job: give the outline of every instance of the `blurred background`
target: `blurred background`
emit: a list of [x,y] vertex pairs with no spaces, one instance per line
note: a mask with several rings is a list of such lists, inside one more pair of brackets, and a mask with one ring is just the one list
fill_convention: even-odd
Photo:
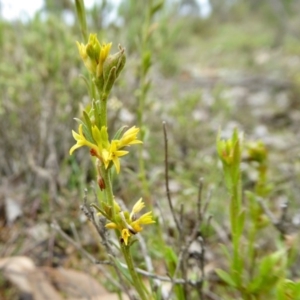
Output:
[[[151,83],[145,103],[143,126],[146,133],[143,151],[150,193],[148,201],[153,204],[159,202],[163,211],[167,207],[164,186],[164,157],[162,121],[166,121],[169,135],[171,192],[176,206],[184,203],[186,213],[193,212],[199,176],[205,179],[204,191],[211,194],[210,212],[221,228],[227,215],[223,208],[225,189],[215,149],[216,136],[220,127],[227,138],[235,127],[244,132],[247,140],[263,140],[269,151],[270,181],[276,188],[270,198],[272,208],[287,199],[292,203],[293,221],[299,224],[299,204],[300,78],[300,0],[165,0],[162,7],[152,17],[148,24],[151,32],[146,48],[151,54],[151,67],[146,79]],[[99,249],[99,239],[79,209],[86,188],[93,194],[91,187],[95,175],[90,158],[83,149],[69,157],[69,149],[74,143],[70,130],[78,130],[73,117],[80,117],[80,107],[87,105],[89,98],[85,84],[79,74],[87,75],[78,53],[75,41],[83,41],[77,20],[74,2],[70,0],[10,1],[1,0],[0,5],[0,242],[0,258],[20,255],[28,257],[38,266],[61,266],[87,271],[94,275],[98,273],[76,249],[51,230],[50,223],[56,220],[66,234],[73,235],[72,227],[76,228],[83,246],[97,257]],[[113,133],[124,124],[130,126],[137,123],[137,111],[140,88],[141,55],[146,51],[141,45],[144,27],[148,16],[148,6],[156,1],[121,0],[117,1],[86,1],[88,32],[97,32],[100,41],[113,42],[113,53],[119,44],[126,48],[128,61],[109,100],[110,127]],[[142,195],[136,160],[138,151],[132,148],[129,156],[122,160],[123,173],[115,180],[116,196],[130,206]],[[0,299],[19,299],[19,291],[0,274]],[[256,175],[255,170],[246,165],[244,184],[251,187]],[[210,232],[212,245],[216,233]]]

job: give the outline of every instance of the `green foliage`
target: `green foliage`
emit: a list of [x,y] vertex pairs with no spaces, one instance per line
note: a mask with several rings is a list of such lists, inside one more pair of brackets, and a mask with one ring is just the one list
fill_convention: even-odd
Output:
[[[207,299],[211,292],[221,299],[276,299],[281,300],[300,299],[297,238],[288,232],[276,232],[270,218],[261,204],[267,206],[280,219],[278,204],[280,197],[289,199],[293,210],[298,209],[296,200],[298,196],[299,160],[293,153],[297,145],[296,138],[300,89],[299,65],[297,61],[300,45],[296,29],[286,36],[279,48],[271,49],[278,27],[274,15],[267,3],[261,5],[242,1],[232,6],[232,1],[219,2],[213,15],[205,19],[194,16],[181,16],[176,5],[159,1],[123,1],[119,13],[125,24],[119,29],[117,24],[105,26],[105,12],[109,10],[109,3],[104,1],[85,16],[83,0],[76,3],[82,38],[78,27],[67,26],[62,19],[62,14],[42,16],[38,14],[27,23],[0,21],[1,78],[0,125],[1,130],[0,149],[1,174],[3,178],[20,173],[29,190],[38,191],[42,203],[38,216],[45,220],[44,212],[50,215],[49,198],[54,199],[54,207],[68,230],[69,219],[77,223],[81,235],[87,236],[85,224],[78,217],[77,203],[82,202],[81,193],[90,182],[98,179],[90,158],[79,153],[71,157],[67,154],[72,144],[70,131],[76,124],[72,117],[82,125],[86,139],[93,142],[92,125],[101,125],[99,100],[94,83],[86,72],[82,82],[78,75],[83,72],[75,42],[83,40],[87,43],[87,24],[104,37],[112,36],[115,47],[120,40],[126,47],[128,61],[125,76],[116,81],[117,71],[108,72],[110,101],[115,100],[119,106],[108,113],[109,135],[118,141],[135,118],[140,122],[144,147],[137,156],[133,153],[122,166],[125,172],[112,180],[115,191],[115,200],[120,198],[130,207],[138,193],[154,204],[155,226],[142,232],[148,253],[154,263],[154,269],[161,277],[167,273],[172,279],[200,280],[202,275],[199,269],[199,253],[188,252],[179,269],[181,246],[188,240],[197,221],[195,198],[198,192],[198,176],[205,179],[202,208],[205,212],[198,228],[199,237],[203,237],[206,254],[204,262],[208,269],[203,286],[176,284],[170,296],[179,299]],[[248,82],[229,86],[236,76],[232,70],[241,69],[252,74],[259,70],[259,81],[266,71],[275,70],[282,80],[291,80],[292,85],[288,95],[288,111],[281,112],[293,126],[281,128],[279,150],[270,135],[279,135],[274,126],[278,116],[273,113],[278,89],[268,86],[274,97],[268,107],[255,107],[260,112],[266,109],[267,117],[255,117],[256,110],[248,105]],[[166,120],[169,137],[169,177],[175,212],[184,230],[180,235],[174,226],[166,199],[164,176],[164,149],[161,125],[161,120]],[[86,246],[95,256],[111,260],[127,283],[133,284],[132,278],[119,257],[108,257],[98,242]],[[247,132],[246,141],[236,129],[229,140],[223,139],[220,131],[215,152],[214,142],[219,126],[226,127],[232,121]],[[268,146],[261,141],[247,142],[255,128],[262,125],[268,128]],[[162,299],[163,286],[155,287],[155,279],[145,278],[154,299]],[[140,268],[146,269],[145,257],[138,247],[132,254]],[[51,194],[47,177],[41,177],[39,170],[46,171],[57,187],[56,193]],[[247,91],[238,101],[227,94],[235,88]],[[267,53],[267,63],[257,63],[257,55],[262,51]],[[107,199],[106,190],[95,192],[101,203]],[[292,1],[284,1],[286,11],[292,11]],[[209,214],[213,215],[213,225],[208,227],[206,219]],[[223,81],[218,71],[229,68]],[[117,273],[109,266],[106,270],[116,279]],[[23,207],[31,211],[31,197]],[[111,281],[108,285],[111,290],[120,292]],[[226,18],[224,12],[224,7],[229,8]],[[81,115],[77,112],[80,105],[83,109]],[[214,272],[221,280],[216,282]],[[216,152],[221,161],[218,166]],[[139,177],[140,168],[144,173]]]
[[[274,298],[277,287],[282,290],[281,281],[287,280],[287,262],[290,256],[288,250],[281,246],[276,250],[270,253],[266,253],[259,256],[255,253],[255,242],[262,228],[271,224],[262,221],[267,218],[258,202],[258,197],[267,195],[271,190],[264,188],[268,186],[267,181],[267,170],[268,166],[267,157],[267,151],[264,145],[260,142],[249,144],[248,149],[249,156],[248,160],[258,162],[257,169],[260,175],[256,184],[255,192],[247,192],[248,203],[246,205],[241,203],[241,177],[240,173],[242,142],[238,135],[238,131],[234,130],[231,140],[221,140],[220,133],[217,139],[217,151],[223,165],[224,176],[228,191],[231,197],[230,208],[229,206],[232,241],[232,254],[230,255],[229,249],[223,246],[223,250],[230,266],[230,270],[226,271],[219,269],[216,270],[219,277],[232,289],[239,292],[243,299],[257,299]],[[241,236],[246,236],[246,243],[241,243]],[[246,218],[248,224],[249,228],[245,227]],[[244,256],[246,252],[249,256]]]
[[[64,157],[69,144],[70,138],[67,132],[73,121],[68,118],[71,113],[76,115],[79,102],[84,93],[84,88],[78,85],[78,61],[74,60],[75,53],[74,44],[75,37],[70,28],[66,28],[62,21],[53,16],[49,16],[45,21],[37,14],[34,19],[26,24],[17,23],[13,24],[1,23],[1,36],[5,37],[5,41],[2,45],[2,55],[0,87],[2,92],[1,103],[1,116],[0,125],[2,129],[1,146],[1,156],[9,162],[15,161],[14,165],[7,164],[4,172],[2,168],[3,175],[24,170],[30,170],[35,164],[45,168],[46,159],[51,155],[58,157]],[[25,173],[28,181],[33,181],[33,175],[30,171]],[[15,160],[21,155],[22,159]]]

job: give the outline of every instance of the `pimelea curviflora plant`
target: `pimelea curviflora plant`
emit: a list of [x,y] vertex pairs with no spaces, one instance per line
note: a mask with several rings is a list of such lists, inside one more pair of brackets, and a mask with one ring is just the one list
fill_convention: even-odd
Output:
[[122,210],[114,198],[111,176],[111,169],[115,168],[117,174],[121,172],[120,158],[129,153],[128,148],[132,145],[143,143],[138,138],[139,128],[134,126],[128,129],[124,126],[120,128],[112,138],[109,137],[107,123],[107,105],[108,97],[113,86],[120,73],[124,67],[126,61],[125,50],[120,45],[117,53],[110,55],[112,43],[100,43],[96,34],[90,34],[87,44],[77,42],[78,50],[83,61],[91,76],[92,81],[96,89],[96,99],[93,99],[90,108],[82,111],[82,119],[76,119],[79,123],[78,132],[72,131],[76,144],[71,147],[70,152],[71,156],[76,149],[86,146],[89,150],[89,155],[96,157],[95,166],[97,173],[97,181],[100,188],[104,193],[104,199],[100,201],[100,206],[93,205],[100,215],[104,216],[107,219],[105,227],[114,230],[119,240],[121,250],[125,259],[131,278],[132,283],[139,295],[141,299],[149,299],[140,279],[133,266],[133,261],[130,251],[130,247],[134,241],[134,235],[142,231],[144,225],[155,223],[154,222],[151,210],[138,217],[137,215],[145,206],[144,202],[140,198],[133,207],[131,212]]

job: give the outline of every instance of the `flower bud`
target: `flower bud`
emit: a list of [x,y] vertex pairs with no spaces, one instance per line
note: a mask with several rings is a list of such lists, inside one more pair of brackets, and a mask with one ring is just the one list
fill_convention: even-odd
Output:
[[81,43],[77,42],[77,44],[81,58],[83,59],[85,65],[89,72],[93,74],[96,79],[101,80],[101,78],[103,82],[103,69],[104,63],[108,56],[112,44],[111,43],[105,44],[106,43],[100,44],[96,34],[90,34],[89,39],[87,44],[85,45]]
[[266,162],[267,160],[268,152],[266,148],[264,143],[260,141],[256,142],[253,142],[248,144],[247,147],[248,152],[249,160],[258,162],[258,163],[262,164]]
[[97,179],[98,185],[99,187],[102,192],[105,188],[106,188],[104,179],[102,177],[98,177],[98,181]]
[[[120,46],[119,47],[120,51],[116,53],[113,55],[108,56],[108,57],[104,63],[104,67],[103,71],[104,79],[106,82],[114,77],[114,81],[117,78],[124,67],[126,62],[125,49]],[[114,76],[110,75],[112,74],[111,72],[114,67],[115,67],[115,72]]]

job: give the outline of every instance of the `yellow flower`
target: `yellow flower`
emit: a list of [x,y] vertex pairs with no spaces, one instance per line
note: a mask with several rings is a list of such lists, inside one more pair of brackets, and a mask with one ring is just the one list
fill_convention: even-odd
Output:
[[[79,53],[85,65],[89,72],[94,73],[96,72],[97,65],[97,61],[92,57],[90,56],[91,52],[91,47],[88,48],[89,44],[85,45],[77,41],[76,43],[79,51]],[[89,54],[88,52],[89,50]]]
[[138,144],[142,142],[137,139],[137,134],[140,130],[134,126],[125,132],[120,140],[112,140],[110,144],[106,126],[102,126],[100,130],[96,125],[92,125],[91,130],[91,138],[93,142],[87,140],[83,133],[83,126],[81,123],[79,126],[78,133],[72,130],[73,137],[77,142],[70,150],[70,156],[77,149],[83,146],[88,146],[92,150],[91,155],[98,157],[104,165],[106,169],[110,167],[112,162],[116,169],[117,173],[121,172],[120,171],[120,162],[119,158],[129,153],[128,151],[122,150],[125,146],[129,146],[133,144]]
[[260,141],[255,141],[257,142],[252,142],[247,144],[248,155],[250,160],[252,161],[256,161],[261,164],[266,163],[268,156],[268,152],[264,143]]
[[144,201],[143,203],[142,198],[140,198],[135,204],[133,207],[133,208],[130,214],[130,219],[132,220],[134,218],[135,214],[141,211],[145,206]]
[[86,67],[89,71],[90,72],[98,77],[102,76],[103,70],[103,65],[109,54],[112,44],[112,43],[105,44],[105,42],[101,45],[97,37],[97,34],[90,34],[88,42],[86,45],[82,44],[83,43],[76,42],[79,52],[80,55],[83,60]]
[[154,223],[152,212],[150,211],[137,218],[136,214],[142,210],[145,206],[145,205],[141,197],[136,203],[133,207],[132,211],[130,213],[126,211],[127,212],[119,211],[116,216],[114,221],[106,224],[106,228],[111,229],[116,229],[120,231],[123,240],[126,246],[130,237],[130,236],[134,235],[143,230],[142,225],[146,225]]
[[108,138],[107,127],[106,126],[102,126],[100,131],[99,128],[95,125],[93,125],[92,128],[92,134],[93,138],[97,144],[100,154],[104,149],[108,149],[110,145],[109,142]]
[[120,171],[120,164],[119,157],[123,156],[129,153],[127,152],[129,151],[119,150],[118,151],[117,142],[113,140],[111,144],[109,154],[108,161],[113,161],[114,164],[117,172],[118,174]]
[[121,234],[122,238],[124,241],[125,245],[128,245],[128,240],[130,236],[130,233],[128,229],[123,229]]
[[108,56],[112,45],[112,43],[107,43],[109,44],[103,44],[101,48],[101,50],[99,56],[99,62],[97,68],[97,77],[100,77],[102,75],[103,71],[103,67],[104,63]]
[[137,139],[137,135],[140,129],[133,126],[125,132],[124,133],[120,140],[118,140],[118,148],[122,148],[126,146],[129,146],[135,144],[140,144],[143,142]]
[[105,225],[106,228],[111,229],[117,229],[118,228],[117,224],[116,224],[112,222],[108,223]]
[[84,137],[82,129],[82,124],[80,124],[78,130],[79,134],[72,130],[72,134],[74,138],[77,142],[74,146],[71,147],[70,152],[69,150],[70,155],[77,149],[83,146],[88,146],[89,148],[97,150],[96,149],[98,148],[97,145],[90,142]]

